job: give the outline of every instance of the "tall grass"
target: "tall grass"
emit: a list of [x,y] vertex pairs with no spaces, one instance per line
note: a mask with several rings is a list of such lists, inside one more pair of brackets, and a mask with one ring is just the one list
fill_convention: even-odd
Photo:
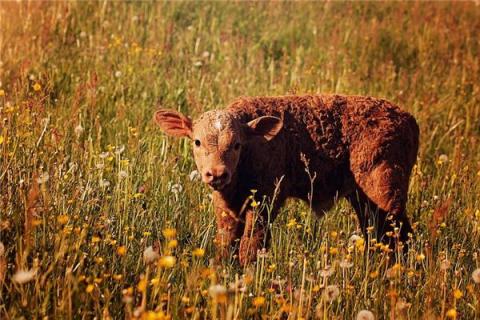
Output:
[[[480,7],[472,3],[266,3],[36,2],[0,2],[0,242],[0,315],[1,319],[34,318],[225,318],[353,319],[361,309],[371,310],[377,319],[427,318],[480,318],[480,285],[475,283],[471,273],[480,266],[480,151]],[[417,231],[409,256],[392,265],[382,245],[372,243],[367,256],[352,209],[341,200],[323,220],[314,219],[305,204],[290,202],[273,226],[272,248],[259,255],[258,262],[242,270],[232,259],[220,265],[213,263],[215,226],[208,189],[189,175],[194,170],[189,143],[164,137],[150,121],[158,104],[196,116],[207,109],[220,108],[237,96],[319,92],[370,95],[390,99],[415,115],[421,127],[421,148],[411,181],[408,209]]]

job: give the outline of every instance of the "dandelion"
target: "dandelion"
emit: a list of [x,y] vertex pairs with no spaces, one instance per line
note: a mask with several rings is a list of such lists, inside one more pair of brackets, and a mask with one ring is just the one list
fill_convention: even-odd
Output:
[[176,230],[173,228],[167,228],[162,231],[163,235],[167,238],[174,238],[176,235]]
[[326,287],[325,292],[325,296],[327,300],[327,301],[332,302],[335,300],[336,300],[340,293],[339,288],[335,285],[330,285]]
[[351,245],[355,246],[360,242],[362,242],[362,246],[363,244],[363,238],[359,236],[354,234],[355,235],[352,235],[349,239],[349,243],[350,247]]
[[454,308],[450,309],[449,309],[446,314],[447,318],[454,319],[458,318],[457,317],[457,313],[456,309],[452,309]]
[[79,124],[74,128],[74,132],[78,139],[83,133],[84,131],[84,129],[81,124]]
[[146,279],[141,279],[138,284],[137,287],[138,291],[140,292],[144,292],[146,291],[147,285],[148,284]]
[[374,315],[371,311],[367,310],[361,310],[357,315],[356,319],[359,320],[373,320],[375,319]]
[[122,76],[122,72],[120,71],[116,71],[114,74],[116,78],[120,78]]
[[106,188],[110,186],[110,182],[109,181],[105,179],[101,179],[99,183],[99,186],[102,188]]
[[425,255],[423,254],[418,254],[416,257],[416,261],[418,262],[422,262],[425,258]]
[[93,292],[94,288],[94,285],[93,284],[89,284],[86,288],[86,292],[89,293]]
[[342,269],[347,269],[352,267],[353,265],[354,264],[350,261],[346,259],[344,260],[342,260],[339,265]]
[[36,271],[32,269],[33,270],[20,270],[15,273],[12,278],[12,281],[17,283],[22,284],[26,283],[34,279],[36,275]]
[[159,259],[160,256],[156,250],[154,250],[152,246],[150,246],[145,249],[143,254],[144,262],[148,264],[149,263],[151,263]]
[[118,175],[120,179],[123,179],[127,177],[128,175],[126,171],[124,170],[120,170],[122,171],[119,171]]
[[37,179],[37,183],[42,184],[46,183],[49,179],[49,175],[48,172],[44,172],[40,174]]
[[127,250],[125,246],[119,246],[116,251],[119,256],[125,256]]
[[475,283],[478,284],[480,283],[480,268],[478,268],[472,272],[472,278]]
[[165,268],[172,268],[175,266],[176,262],[176,258],[173,256],[165,256],[161,257],[158,263],[159,266]]
[[63,214],[57,217],[57,222],[62,225],[64,225],[68,223],[68,219],[69,220],[67,215]]
[[217,284],[209,287],[208,292],[212,298],[218,300],[222,300],[226,299],[227,290],[225,286],[218,284]]
[[33,85],[33,90],[36,92],[40,91],[42,88],[41,86],[38,82]]
[[198,248],[194,249],[192,253],[194,255],[192,256],[199,257],[203,257],[205,253],[205,250],[201,248]]
[[171,240],[167,243],[167,247],[170,249],[172,249],[178,246],[178,241],[174,239],[172,240]]
[[442,164],[447,162],[448,160],[448,156],[445,154],[443,154],[439,156],[438,160],[438,164]]
[[335,270],[332,266],[328,265],[326,265],[323,270],[320,271],[320,276],[325,277],[329,277],[333,275],[335,271]]
[[453,293],[454,298],[458,300],[459,299],[463,296],[463,293],[458,288],[454,290]]
[[257,308],[262,307],[265,303],[265,298],[261,296],[258,296],[253,299],[252,304]]
[[200,175],[199,171],[197,170],[193,170],[189,175],[189,179],[190,181],[199,180],[201,176]]

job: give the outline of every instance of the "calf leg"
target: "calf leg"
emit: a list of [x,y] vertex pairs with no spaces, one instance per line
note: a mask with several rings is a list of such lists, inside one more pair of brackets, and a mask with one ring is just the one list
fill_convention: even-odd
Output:
[[243,222],[230,210],[225,209],[221,207],[215,207],[216,218],[217,228],[217,233],[215,238],[215,242],[217,250],[216,255],[217,260],[221,260],[229,257],[230,254],[235,254],[235,250],[231,250],[235,247],[235,240],[239,239],[241,236],[243,228]]
[[388,231],[394,231],[395,226],[400,229],[399,240],[405,244],[409,237],[408,234],[413,232],[405,211],[406,205],[408,186],[408,176],[405,172],[402,167],[393,165],[385,161],[374,167],[371,171],[358,174],[354,177],[359,188],[358,193],[349,197],[349,199],[358,214],[363,233],[365,231],[369,218],[375,218],[375,226],[378,240],[394,246],[395,242],[390,238],[385,236]]
[[270,231],[268,227],[268,223],[264,217],[258,213],[256,213],[252,210],[247,210],[245,217],[245,226],[244,230],[243,235],[240,242],[239,257],[240,263],[243,266],[248,265],[247,264],[256,260],[257,252],[259,250],[268,244],[270,240]]

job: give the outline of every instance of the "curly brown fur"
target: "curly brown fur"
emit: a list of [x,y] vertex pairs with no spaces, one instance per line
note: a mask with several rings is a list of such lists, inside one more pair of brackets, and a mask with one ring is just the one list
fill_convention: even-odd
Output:
[[[235,240],[240,239],[239,257],[242,265],[255,259],[257,250],[268,243],[269,235],[268,222],[272,222],[286,199],[292,197],[312,202],[312,210],[321,215],[331,207],[336,199],[344,197],[351,203],[357,213],[363,233],[371,220],[375,220],[378,240],[393,243],[385,234],[396,226],[400,228],[399,240],[405,242],[412,230],[405,212],[409,178],[418,152],[419,130],[414,118],[388,101],[369,97],[333,95],[307,95],[303,96],[255,97],[239,98],[222,111],[210,111],[192,124],[185,123],[180,126],[187,128],[184,135],[201,144],[194,151],[195,159],[205,181],[214,187],[214,201],[218,231],[216,242],[219,247],[220,256],[227,256]],[[256,199],[275,199],[269,217],[265,210],[258,213],[247,205],[252,188],[256,190]],[[313,193],[310,200],[311,181],[305,169],[303,157],[308,160],[308,171],[316,176],[313,186]],[[163,123],[171,124],[171,117],[165,119],[156,115],[156,121],[168,133]],[[205,135],[217,143],[203,142]],[[178,121],[187,121],[179,114]],[[172,134],[178,135],[178,125]]]

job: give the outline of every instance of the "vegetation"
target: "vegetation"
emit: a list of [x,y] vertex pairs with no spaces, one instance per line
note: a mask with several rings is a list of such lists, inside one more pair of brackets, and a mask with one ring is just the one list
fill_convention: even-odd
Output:
[[[480,151],[480,7],[473,3],[199,3],[103,2],[0,2],[0,318],[137,318],[156,319],[178,318],[239,319],[252,318],[327,319],[403,319],[480,318]],[[369,95],[390,99],[415,115],[421,128],[421,148],[411,181],[408,206],[416,231],[409,255],[389,263],[384,245],[373,243],[366,249],[352,209],[342,200],[321,221],[312,216],[307,205],[291,201],[274,224],[272,248],[260,254],[257,263],[242,270],[233,258],[220,265],[213,263],[215,225],[209,190],[196,180],[190,142],[164,137],[150,120],[158,104],[195,115],[209,109],[222,107],[237,96],[317,92]]]

